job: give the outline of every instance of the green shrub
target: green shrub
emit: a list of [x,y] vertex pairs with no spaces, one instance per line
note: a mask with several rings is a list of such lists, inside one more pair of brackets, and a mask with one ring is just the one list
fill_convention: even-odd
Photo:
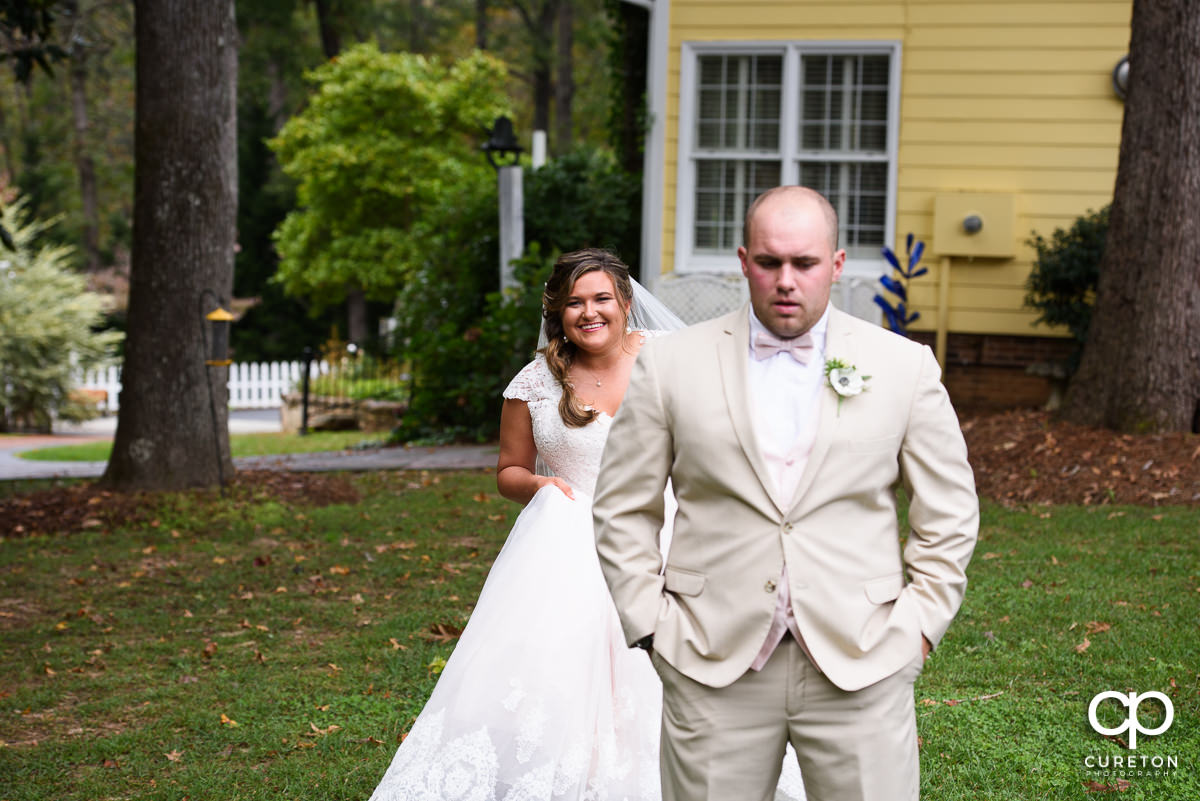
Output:
[[608,151],[581,147],[569,154],[553,160],[538,170],[525,173],[526,241],[540,243],[544,253],[553,250],[565,252],[587,247],[604,248],[615,251],[636,272],[637,251],[640,245],[640,207],[637,201],[641,178],[623,171]]
[[438,217],[442,222],[429,234],[424,261],[397,295],[398,337],[412,377],[408,411],[393,438],[399,441],[490,440],[498,433],[502,391],[512,377],[533,355],[540,326],[542,289],[558,253],[585,247],[607,247],[627,257],[635,251],[639,210],[633,201],[640,179],[622,171],[606,151],[581,150],[525,173],[524,184],[527,252],[515,266],[515,277],[522,290],[503,300],[499,294],[497,189],[493,175],[482,181],[463,181],[445,194]]
[[37,242],[52,223],[28,222],[23,199],[6,205],[0,215],[0,223],[12,236],[14,249],[0,248],[0,431],[18,428],[48,431],[53,418],[86,419],[95,412],[70,397],[78,371],[107,366],[122,334],[111,331],[98,331],[103,322],[101,297],[86,290],[86,280],[67,266],[71,249]]
[[[407,349],[411,362],[412,385],[410,403],[402,422],[392,436],[395,441],[448,442],[458,440],[487,441],[497,436],[503,389],[520,368],[533,357],[541,320],[541,291],[553,265],[553,257],[543,257],[536,242],[514,266],[515,279],[525,290],[506,300],[497,290],[484,295],[477,314],[448,316],[439,323],[410,330]],[[467,307],[464,301],[458,312]]]
[[1076,369],[1083,345],[1086,341],[1108,228],[1110,207],[1106,206],[1102,210],[1090,212],[1078,218],[1068,230],[1056,229],[1048,240],[1036,234],[1026,242],[1038,253],[1026,285],[1026,305],[1040,311],[1036,322],[1064,326],[1070,331],[1078,346],[1066,365],[1071,374]]

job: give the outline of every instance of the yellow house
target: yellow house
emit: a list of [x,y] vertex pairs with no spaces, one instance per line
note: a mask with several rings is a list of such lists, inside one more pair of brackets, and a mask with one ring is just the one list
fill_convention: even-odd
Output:
[[908,232],[927,243],[923,264],[931,271],[911,285],[910,306],[922,315],[909,331],[936,348],[956,403],[976,407],[1039,403],[1048,395],[1047,379],[1027,374],[1029,364],[1060,358],[1071,349],[1062,332],[1033,327],[1035,314],[1024,306],[1025,284],[1034,254],[1026,242],[1034,231],[1045,235],[1110,202],[1116,173],[1123,107],[1116,85],[1117,66],[1128,51],[1130,0],[958,0],[628,0],[649,13],[647,102],[650,110],[645,152],[642,261],[644,278],[685,318],[706,317],[737,305],[744,295],[736,254],[744,209],[759,192],[776,184],[803,183],[824,192],[840,211],[840,240],[849,257],[834,303],[868,319],[880,319],[873,300],[879,276],[890,271],[879,250],[886,244],[903,257]]

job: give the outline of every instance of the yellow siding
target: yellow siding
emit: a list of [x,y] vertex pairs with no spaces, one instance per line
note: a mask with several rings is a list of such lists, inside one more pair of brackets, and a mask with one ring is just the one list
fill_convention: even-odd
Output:
[[[1026,242],[1034,231],[1045,235],[1110,202],[1117,164],[1123,106],[1112,93],[1109,74],[1128,47],[1131,0],[968,1],[858,0],[811,2],[804,0],[671,0],[667,83],[662,255],[663,271],[674,269],[677,157],[681,49],[684,42],[837,41],[895,40],[901,43],[900,133],[896,229],[899,240],[909,231],[926,240],[931,240],[933,199],[939,192],[1010,192],[1016,196],[1015,259],[953,259],[949,318],[952,331],[1009,334],[1047,333],[1031,327],[1035,315],[1023,307],[1024,287],[1033,253]],[[938,253],[927,253],[931,274],[913,285],[914,302],[928,328],[936,320]]]

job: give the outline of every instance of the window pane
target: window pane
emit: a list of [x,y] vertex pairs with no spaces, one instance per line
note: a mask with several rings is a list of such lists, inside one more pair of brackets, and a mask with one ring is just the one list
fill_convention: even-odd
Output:
[[770,161],[719,160],[705,160],[697,161],[696,207],[694,241],[696,251],[728,255],[741,244],[742,225],[746,209],[756,196],[780,183],[780,162]]
[[801,56],[800,117],[798,121],[800,146],[806,150],[879,153],[886,152],[890,57],[886,55],[846,55],[823,54]]
[[778,55],[704,55],[699,57],[696,133],[698,148],[706,150],[778,150],[779,144],[783,58]]
[[876,258],[885,239],[887,199],[887,164],[880,162],[801,162],[799,166],[800,182],[824,194],[837,211],[839,219],[839,245],[853,258]]

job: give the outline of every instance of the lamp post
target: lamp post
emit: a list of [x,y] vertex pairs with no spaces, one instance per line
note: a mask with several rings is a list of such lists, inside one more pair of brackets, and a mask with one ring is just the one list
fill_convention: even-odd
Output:
[[[523,149],[516,140],[511,120],[503,116],[496,119],[487,141],[482,147],[489,162],[497,172],[499,189],[500,259],[500,287],[502,295],[507,295],[509,290],[518,287],[513,274],[512,262],[521,256],[524,248],[523,193],[523,174],[518,159]],[[505,158],[509,159],[508,163],[503,163]]]

